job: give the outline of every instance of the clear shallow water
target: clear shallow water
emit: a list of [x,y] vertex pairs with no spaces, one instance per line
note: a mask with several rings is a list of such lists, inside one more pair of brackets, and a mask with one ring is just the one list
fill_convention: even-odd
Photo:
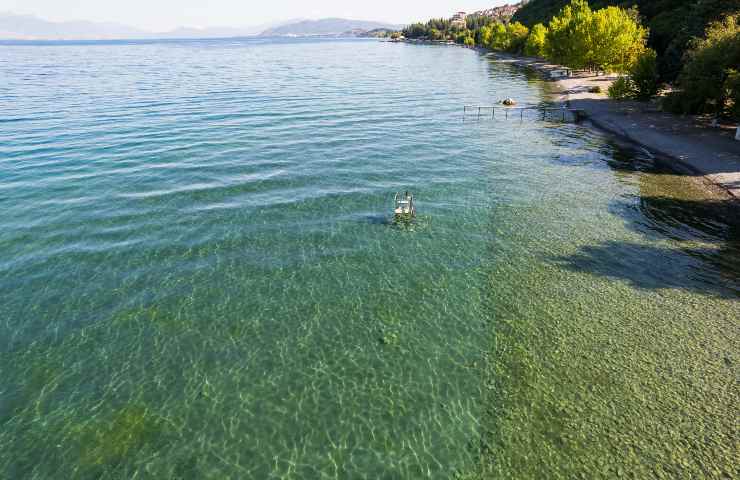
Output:
[[[689,179],[656,170],[646,155],[627,151],[586,127],[536,121],[462,119],[462,106],[512,97],[533,105],[547,100],[546,87],[538,81],[468,50],[355,41],[225,41],[22,46],[3,46],[0,61],[0,317],[0,472],[10,478],[274,478],[441,478],[478,472],[569,477],[574,472],[612,474],[616,464],[655,473],[655,465],[682,465],[702,473],[738,453],[732,427],[737,396],[740,235],[727,210]],[[395,190],[414,191],[422,218],[411,232],[387,224]],[[622,447],[639,436],[648,443],[632,456]]]

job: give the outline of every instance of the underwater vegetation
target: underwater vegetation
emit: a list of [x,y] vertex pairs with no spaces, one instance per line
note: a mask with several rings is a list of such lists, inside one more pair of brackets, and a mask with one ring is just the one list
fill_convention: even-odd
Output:
[[391,224],[400,228],[409,228],[414,224],[415,220],[415,214],[409,213],[395,213]]
[[[135,46],[85,45],[2,47],[12,66],[2,87],[12,102],[0,102],[5,122],[0,130],[0,300],[0,479],[46,480],[215,479],[501,479],[737,478],[738,259],[737,234],[720,218],[705,222],[700,214],[717,206],[694,197],[688,178],[652,171],[649,157],[617,150],[604,136],[578,125],[540,121],[460,123],[461,94],[481,101],[507,94],[527,105],[546,101],[540,81],[469,50],[353,41],[244,39],[227,41],[144,43]],[[388,191],[409,186],[423,199],[416,219],[391,224]]]
[[97,419],[86,424],[72,426],[69,430],[70,440],[76,444],[79,454],[79,462],[80,470],[84,472],[97,473],[113,470],[123,461],[136,450],[142,450],[148,446],[152,446],[163,433],[163,422],[154,414],[141,405],[129,405],[105,417]]

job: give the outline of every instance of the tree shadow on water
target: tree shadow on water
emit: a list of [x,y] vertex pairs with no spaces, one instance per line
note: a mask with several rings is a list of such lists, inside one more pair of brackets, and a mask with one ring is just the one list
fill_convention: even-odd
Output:
[[616,139],[611,139],[607,144],[610,150],[606,156],[606,163],[614,172],[626,173],[647,172],[655,175],[664,174],[676,174],[669,169],[663,166],[662,162],[656,162],[656,157],[650,155],[636,146],[619,141]]
[[737,255],[729,259],[722,258],[722,251],[709,248],[682,248],[676,249],[646,244],[618,241],[610,241],[602,244],[583,247],[574,255],[554,258],[556,263],[572,271],[589,273],[604,277],[626,281],[636,288],[647,290],[680,289],[730,299],[740,299],[740,283],[737,278],[740,259]]
[[585,271],[602,276],[625,280],[640,289],[682,289],[727,298],[740,298],[740,208],[740,204],[734,200],[710,199],[695,200],[652,196],[640,196],[634,201],[621,201],[612,208],[612,212],[623,217],[627,228],[642,235],[649,241],[672,241],[675,247],[660,244],[617,241],[584,247],[575,255],[555,260],[571,270]]
[[623,217],[628,228],[652,239],[662,239],[667,238],[677,241],[698,241],[717,244],[721,244],[723,248],[736,255],[740,254],[740,202],[733,200],[720,200],[716,199],[692,200],[643,195],[638,197],[636,202],[622,201],[613,206],[611,211]]

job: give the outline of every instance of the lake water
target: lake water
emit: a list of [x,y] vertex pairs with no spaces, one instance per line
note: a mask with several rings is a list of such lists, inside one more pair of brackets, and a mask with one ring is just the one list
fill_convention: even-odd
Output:
[[[648,474],[730,474],[739,451],[735,436],[740,298],[740,232],[722,203],[690,179],[655,168],[648,154],[626,149],[586,126],[521,118],[463,118],[463,104],[490,104],[509,96],[530,105],[549,101],[547,84],[468,49],[353,40],[257,40],[0,45],[0,418],[0,478],[471,478],[482,473],[534,478],[611,477],[621,469]],[[394,192],[409,189],[416,195],[419,218],[410,229],[389,224]]]

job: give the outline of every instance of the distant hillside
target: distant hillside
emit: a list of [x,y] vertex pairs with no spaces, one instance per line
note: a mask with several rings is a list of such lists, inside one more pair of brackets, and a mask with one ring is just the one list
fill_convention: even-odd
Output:
[[340,35],[346,33],[364,32],[381,29],[396,30],[400,30],[404,26],[388,24],[380,22],[363,21],[334,18],[328,18],[317,20],[307,20],[275,28],[268,29],[260,35],[265,36],[301,36],[324,35]]
[[384,28],[381,28],[368,31],[362,31],[357,35],[363,37],[376,38],[381,38],[390,37],[393,33],[398,31],[395,29]]
[[[662,76],[668,80],[675,78],[681,68],[683,55],[691,38],[702,35],[708,23],[717,20],[731,12],[740,11],[740,0],[590,0],[589,4],[594,8],[601,8],[612,5],[626,8],[637,6],[645,24],[650,28],[650,46],[659,52]],[[546,24],[571,0],[532,0],[516,12],[513,19],[531,27],[538,22]]]
[[7,40],[112,40],[174,38],[219,38],[253,36],[259,35],[270,36],[289,36],[332,35],[373,36],[384,30],[395,31],[400,30],[404,26],[375,22],[330,18],[319,20],[309,20],[297,19],[250,27],[212,27],[204,28],[182,27],[166,32],[152,32],[119,24],[84,21],[53,22],[30,15],[20,15],[9,13],[0,13],[0,39]]
[[206,28],[180,27],[171,31],[154,35],[158,38],[220,38],[241,37],[254,36],[258,35],[267,29],[274,28],[301,21],[303,19],[294,19],[286,21],[277,22],[249,27],[210,27]]
[[51,22],[29,15],[0,14],[0,38],[5,39],[30,40],[65,40],[118,39],[141,38],[152,35],[145,31],[123,25],[112,23],[102,23],[83,21],[57,22]]
[[113,23],[105,23],[85,21],[53,22],[29,15],[20,15],[9,13],[0,13],[0,39],[11,40],[112,40],[170,38],[218,38],[252,36],[257,35],[266,29],[279,27],[283,25],[297,23],[299,19],[248,27],[215,27],[203,28],[181,27],[168,32],[153,32]]
[[508,22],[516,13],[520,9],[527,4],[529,0],[523,0],[518,3],[512,4],[508,4],[501,6],[475,12],[471,15],[478,16],[483,16],[488,17],[500,22]]

